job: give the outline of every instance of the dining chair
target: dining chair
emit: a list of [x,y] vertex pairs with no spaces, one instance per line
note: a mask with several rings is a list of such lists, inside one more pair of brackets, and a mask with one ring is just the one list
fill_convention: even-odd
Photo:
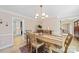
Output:
[[73,36],[72,34],[68,34],[68,35],[64,43],[64,49],[65,47],[64,53],[67,53],[68,48],[72,40]]
[[42,42],[39,43],[37,39],[35,34],[30,33],[30,39],[31,47],[30,51],[31,49],[31,53],[33,49],[31,48],[35,48],[36,52],[37,53],[38,53],[38,49],[45,44]]
[[49,47],[50,51],[52,52],[53,51],[59,53],[64,53],[62,52],[67,53],[68,49],[69,46],[72,40],[73,36],[73,35],[68,33],[68,34],[64,42],[64,43],[63,47],[58,47],[60,46],[56,47],[58,46],[52,44],[53,46],[54,47]]
[[28,50],[28,52],[31,52],[31,44],[30,37],[30,33],[28,31],[26,34],[26,43]]

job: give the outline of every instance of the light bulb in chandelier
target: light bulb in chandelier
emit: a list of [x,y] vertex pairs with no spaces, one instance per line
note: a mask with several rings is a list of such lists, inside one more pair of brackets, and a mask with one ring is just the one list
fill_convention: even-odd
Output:
[[37,12],[36,16],[38,17],[39,15]]
[[47,14],[43,13],[42,12],[42,16],[45,16]]
[[48,15],[44,16],[47,17],[48,17]]

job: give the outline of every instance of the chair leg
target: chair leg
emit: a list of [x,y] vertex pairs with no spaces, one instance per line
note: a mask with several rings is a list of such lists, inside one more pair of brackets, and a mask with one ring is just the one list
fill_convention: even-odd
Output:
[[50,53],[52,53],[52,50],[50,46],[48,49],[49,54]]
[[32,54],[32,50],[33,50],[31,45],[31,52]]
[[36,53],[38,53],[38,48],[36,48]]
[[29,52],[32,53],[32,45],[30,43],[29,48]]
[[65,48],[64,54],[65,53],[67,53],[67,49],[69,48]]

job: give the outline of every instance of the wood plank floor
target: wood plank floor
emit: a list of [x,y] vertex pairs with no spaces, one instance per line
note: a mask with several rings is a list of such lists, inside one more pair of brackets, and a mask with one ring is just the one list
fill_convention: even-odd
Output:
[[13,46],[3,49],[0,50],[0,53],[20,53],[21,52],[19,48],[25,45],[25,41],[22,36],[16,36],[18,37],[14,37],[14,42]]
[[[28,50],[26,45],[25,47],[26,41],[22,38],[24,37],[19,36],[17,37],[15,37],[14,41],[14,45],[11,47],[10,47],[3,49],[0,50],[0,53],[28,53]],[[77,39],[73,39],[68,50],[69,53],[79,52],[79,41]]]

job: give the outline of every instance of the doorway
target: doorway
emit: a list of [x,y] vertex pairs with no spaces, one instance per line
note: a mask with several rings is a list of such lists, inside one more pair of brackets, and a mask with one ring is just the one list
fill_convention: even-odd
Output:
[[13,21],[13,35],[16,36],[22,36],[23,34],[23,21],[19,19],[14,18]]

